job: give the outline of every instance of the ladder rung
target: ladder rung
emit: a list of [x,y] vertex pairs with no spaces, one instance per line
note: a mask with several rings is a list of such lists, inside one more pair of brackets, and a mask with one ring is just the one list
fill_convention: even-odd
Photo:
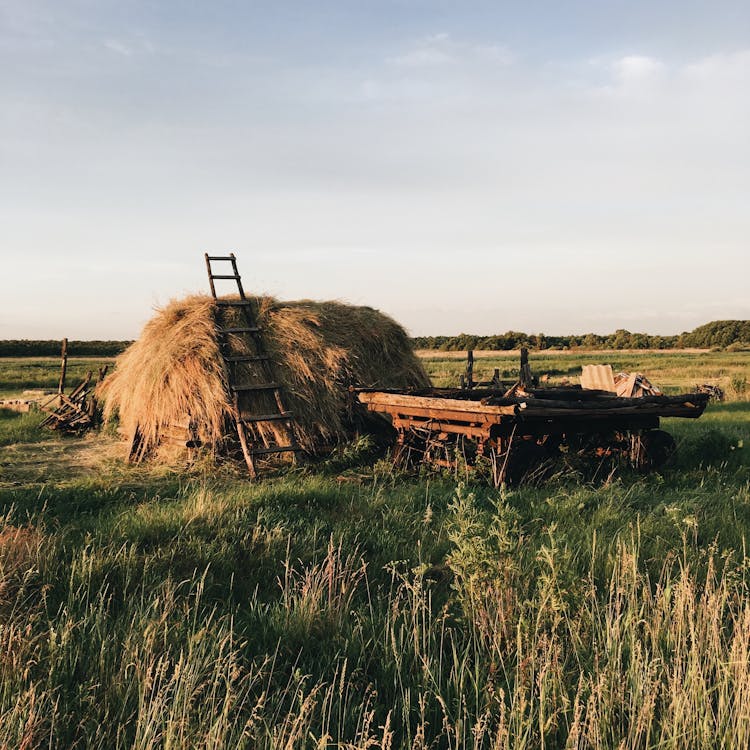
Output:
[[260,331],[260,327],[239,327],[237,328],[229,328],[217,329],[222,333],[227,334],[250,333],[256,333]]
[[241,355],[237,356],[225,356],[224,358],[227,363],[256,362],[267,361],[270,359],[268,355]]
[[252,416],[244,417],[240,417],[241,421],[247,423],[253,423],[269,421],[287,421],[293,418],[292,412],[281,412],[283,413]]
[[207,256],[208,261],[230,261],[235,260],[234,256]]
[[211,278],[215,280],[227,280],[231,279],[238,280],[241,278],[237,273],[237,275],[233,274],[227,275],[222,274],[218,275],[211,274]]
[[219,306],[248,306],[253,303],[249,300],[244,299],[240,300],[223,300],[217,299],[215,303]]
[[252,455],[258,455],[274,453],[279,453],[293,451],[298,451],[299,449],[297,446],[289,445],[287,446],[281,446],[258,449],[249,450],[248,452]]
[[265,384],[258,384],[236,385],[231,385],[230,387],[234,392],[247,391],[277,390],[280,387],[278,383],[269,383]]

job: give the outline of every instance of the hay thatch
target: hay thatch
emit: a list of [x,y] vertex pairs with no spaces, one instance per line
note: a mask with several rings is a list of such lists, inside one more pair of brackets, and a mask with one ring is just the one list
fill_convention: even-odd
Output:
[[[364,387],[425,387],[430,381],[413,351],[405,331],[394,321],[373,308],[355,307],[335,302],[279,302],[266,296],[254,300],[257,318],[263,332],[264,344],[273,361],[277,381],[285,385],[286,407],[294,413],[296,435],[300,445],[309,451],[348,437],[352,431],[348,420],[348,385],[355,384]],[[221,450],[234,435],[227,381],[215,331],[216,315],[225,327],[240,324],[238,308],[217,308],[209,296],[195,296],[166,305],[145,327],[140,338],[118,358],[114,373],[101,384],[100,395],[105,401],[105,420],[118,413],[122,431],[130,438],[138,431],[144,455],[160,447],[173,431],[191,425],[195,436],[204,444]],[[265,379],[256,364],[240,364],[236,382],[262,383]],[[278,423],[261,423],[254,438],[263,443],[284,438],[276,433]],[[271,394],[255,395],[251,409],[258,414],[275,412]],[[254,353],[240,335],[232,337],[233,354]]]

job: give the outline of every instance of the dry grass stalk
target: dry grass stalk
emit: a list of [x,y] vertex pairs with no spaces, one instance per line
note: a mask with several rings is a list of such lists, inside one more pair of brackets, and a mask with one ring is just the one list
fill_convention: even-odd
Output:
[[[377,310],[334,302],[281,302],[269,297],[254,298],[255,311],[279,380],[286,388],[287,407],[295,414],[297,442],[309,452],[350,436],[347,387],[352,384],[367,387],[424,387],[430,382],[402,327]],[[116,370],[101,386],[98,393],[105,401],[105,420],[118,414],[122,430],[129,439],[139,430],[145,454],[164,447],[169,434],[192,425],[199,441],[220,451],[233,436],[228,386],[215,330],[216,315],[224,327],[242,325],[238,308],[224,308],[219,312],[209,296],[194,296],[168,304],[146,325],[139,340],[118,358]],[[236,383],[261,383],[265,379],[256,363],[237,364]],[[284,434],[276,434],[278,423],[260,423],[256,429],[255,438],[261,445],[283,440]],[[254,395],[251,410],[259,415],[276,411],[271,394]],[[233,355],[255,353],[242,335],[229,337]]]

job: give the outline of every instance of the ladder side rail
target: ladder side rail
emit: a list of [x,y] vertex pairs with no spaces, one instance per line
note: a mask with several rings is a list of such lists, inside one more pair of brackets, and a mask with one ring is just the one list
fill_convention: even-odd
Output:
[[251,478],[256,478],[257,472],[252,452],[248,445],[245,426],[240,417],[239,399],[235,392],[233,395],[233,402],[235,417],[235,423],[243,455]]
[[237,267],[236,258],[234,253],[230,253],[229,257],[236,280],[237,285],[240,297],[240,299],[245,300],[246,298],[242,284],[240,275]]
[[211,261],[207,252],[204,255],[211,292],[213,298],[216,299],[216,293],[211,265]]

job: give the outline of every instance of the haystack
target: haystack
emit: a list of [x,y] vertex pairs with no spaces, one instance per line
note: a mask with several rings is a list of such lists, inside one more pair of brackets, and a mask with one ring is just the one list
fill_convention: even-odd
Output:
[[[281,302],[269,297],[252,298],[256,317],[275,370],[276,378],[285,388],[286,407],[294,413],[296,438],[304,449],[311,452],[351,437],[349,386],[388,388],[426,387],[430,382],[402,326],[375,309],[334,302]],[[236,308],[222,308],[219,313],[211,296],[192,296],[161,308],[145,327],[140,338],[118,358],[114,373],[101,384],[99,395],[105,401],[104,419],[119,416],[120,429],[129,440],[138,433],[142,455],[164,455],[163,449],[179,430],[189,427],[193,440],[221,452],[233,445],[235,437],[227,379],[216,336],[216,315],[240,315]],[[236,380],[263,382],[255,363],[242,364]],[[273,439],[274,423],[258,424],[256,440]],[[268,395],[260,394],[254,406],[258,414],[269,413]],[[249,343],[239,339],[234,341],[235,353],[252,353]],[[241,322],[224,316],[223,326]]]

